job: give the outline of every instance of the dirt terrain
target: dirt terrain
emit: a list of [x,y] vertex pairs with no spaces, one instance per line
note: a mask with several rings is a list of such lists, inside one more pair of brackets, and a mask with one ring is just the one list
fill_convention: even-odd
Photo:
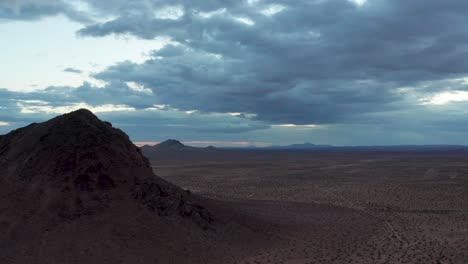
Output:
[[124,132],[101,120],[84,108],[41,123],[35,123],[0,136],[0,263],[14,264],[71,263],[81,264],[116,263],[322,263],[468,263],[468,230],[467,213],[468,203],[467,154],[462,152],[270,151],[230,151],[213,148],[186,148],[174,139],[153,152],[151,163]]
[[0,263],[87,263],[231,263],[271,249],[279,243],[269,233],[277,229],[274,221],[264,223],[228,204],[218,203],[186,191],[154,175],[149,161],[141,154],[141,150],[131,143],[127,135],[107,122],[103,122],[90,112],[84,109],[62,115],[42,123],[34,123],[0,136]]
[[201,195],[225,201],[230,201],[245,213],[275,224],[280,232],[275,233],[282,246],[251,258],[246,263],[373,263],[468,263],[468,153],[461,151],[304,151],[237,151],[232,150],[213,154],[169,154],[152,158],[151,162],[156,173],[170,182]]

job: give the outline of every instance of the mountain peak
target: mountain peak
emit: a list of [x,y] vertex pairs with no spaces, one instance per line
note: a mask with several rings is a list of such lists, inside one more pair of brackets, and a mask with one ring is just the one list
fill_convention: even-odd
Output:
[[[108,122],[102,121],[95,115],[87,109],[83,108],[75,111],[58,116],[46,122],[61,129],[65,129],[69,128],[78,129],[77,133],[81,132],[84,130],[92,128],[97,128],[101,131],[111,129],[112,125]],[[71,130],[66,132],[72,132]],[[96,130],[92,132],[97,132]]]
[[[137,200],[159,215],[177,214],[184,217],[199,217],[198,222],[203,224],[211,222],[210,214],[202,207],[191,204],[189,195],[179,188],[154,175],[149,162],[142,154],[140,149],[134,145],[123,131],[112,127],[110,123],[102,121],[87,109],[82,109],[56,117],[46,122],[33,124],[14,131],[0,138],[0,186],[4,185],[18,185],[30,190],[39,202],[43,202],[47,212],[55,212],[59,217],[71,219],[91,214],[96,214],[113,204],[120,206],[119,201]],[[39,193],[47,189],[47,197]]]
[[19,161],[23,166],[17,166],[14,173],[23,178],[33,178],[48,175],[59,177],[65,177],[79,173],[88,168],[96,166],[109,168],[113,167],[139,167],[151,172],[149,162],[133,144],[125,133],[118,129],[113,128],[110,123],[102,121],[87,109],[81,109],[76,111],[58,116],[46,122],[32,124],[14,131],[4,136],[0,142],[0,154],[9,161]]
[[184,146],[184,144],[177,140],[173,139],[169,139],[167,140],[162,142],[158,145],[169,145],[167,146],[171,145],[173,146],[175,145],[180,146]]
[[51,119],[57,122],[67,123],[78,122],[84,123],[95,124],[101,122],[102,122],[97,116],[93,114],[90,110],[82,108],[78,110],[67,113],[56,117],[57,118]]
[[156,145],[156,146],[158,149],[171,150],[178,150],[186,148],[190,148],[179,141],[174,139],[169,139],[167,140]]
[[77,110],[64,114],[64,116],[81,116],[86,117],[84,116],[91,118],[97,118],[91,111],[85,108],[82,108]]

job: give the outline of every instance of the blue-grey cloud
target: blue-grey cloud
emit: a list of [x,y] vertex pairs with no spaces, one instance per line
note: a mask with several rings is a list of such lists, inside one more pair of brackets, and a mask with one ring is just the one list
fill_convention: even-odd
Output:
[[76,7],[69,2],[64,0],[45,1],[41,0],[5,0],[0,2],[0,22],[4,21],[25,20],[25,21],[36,20],[46,17],[60,15],[64,15],[75,21],[83,23],[89,23],[93,22],[91,14],[87,14],[84,12],[76,9]]
[[39,91],[24,93],[0,89],[0,120],[11,125],[0,127],[0,134],[32,122],[44,121],[62,112],[66,112],[83,103],[92,107],[98,107],[104,105],[123,105],[132,110],[98,112],[97,115],[103,119],[111,121],[114,125],[123,129],[136,141],[158,141],[175,136],[183,140],[259,141],[281,144],[309,141],[317,143],[344,145],[388,144],[425,144],[429,143],[446,144],[468,144],[465,134],[468,130],[464,110],[467,106],[466,102],[434,107],[426,105],[416,105],[409,110],[405,108],[354,115],[344,122],[314,128],[270,127],[271,123],[253,119],[245,114],[230,113],[230,114],[181,111],[169,106],[154,105],[150,106],[144,103],[144,96],[138,97],[134,90],[111,84],[101,89],[86,83],[77,88],[65,87],[52,87]]
[[[259,137],[265,139],[267,133],[277,140],[287,141],[287,137],[316,138],[323,143],[362,144],[366,142],[400,143],[423,142],[440,143],[439,140],[466,142],[461,135],[466,132],[463,111],[465,101],[438,106],[422,104],[421,99],[452,91],[467,91],[468,49],[468,2],[463,0],[369,0],[359,6],[347,0],[287,0],[236,1],[139,0],[131,1],[117,0],[89,1],[90,12],[113,18],[99,23],[85,22],[78,35],[88,37],[129,34],[146,40],[161,36],[170,37],[172,44],[151,53],[148,59],[141,63],[126,61],[115,64],[92,76],[108,84],[103,88],[97,88],[87,82],[78,88],[52,87],[32,93],[22,94],[0,90],[0,95],[6,93],[2,103],[19,112],[17,100],[42,100],[55,107],[84,102],[91,105],[113,104],[131,106],[136,112],[104,114],[124,125],[137,137],[146,140],[149,135],[136,125],[151,126],[151,119],[162,133],[186,133],[180,127],[187,123],[195,137],[220,137],[231,132],[229,137]],[[35,19],[56,14],[80,14],[65,1],[39,6],[36,2],[29,10],[26,4],[16,9],[0,4],[0,19]],[[283,127],[268,129],[270,124],[322,124],[320,130],[291,130]],[[144,109],[165,104],[170,111],[153,119]],[[168,18],[159,14],[167,8],[177,10],[178,16]],[[180,114],[194,110],[198,111],[189,119],[181,118]],[[7,121],[10,112],[0,110],[0,121]],[[131,81],[145,89],[135,89],[128,85]],[[209,117],[216,121],[208,123],[202,117]],[[280,8],[271,13],[275,6]]]
[[155,141],[163,140],[176,134],[187,140],[200,140],[209,137],[214,133],[222,134],[243,133],[256,130],[269,129],[269,125],[263,122],[242,118],[232,114],[212,113],[206,113],[195,111],[184,111],[168,106],[152,105],[150,101],[145,99],[145,95],[141,95],[125,86],[112,85],[101,88],[85,83],[81,86],[76,88],[68,87],[50,87],[43,90],[32,92],[16,92],[5,89],[0,89],[0,121],[9,123],[11,125],[0,127],[0,134],[5,133],[14,128],[24,126],[32,122],[44,121],[59,114],[83,107],[88,107],[93,110],[101,117],[128,131],[134,140],[139,141],[151,140]]
[[66,68],[63,70],[64,72],[75,73],[79,74],[82,73],[82,70],[74,68],[69,67],[67,68]]
[[[427,88],[421,83],[436,82],[443,84],[448,80],[465,76],[468,71],[468,62],[464,59],[468,54],[468,32],[463,25],[468,22],[468,4],[460,0],[438,1],[370,0],[360,7],[347,0],[329,0],[325,1],[259,1],[253,4],[243,1],[232,2],[212,1],[208,4],[200,4],[187,1],[159,1],[154,3],[155,8],[165,5],[182,5],[185,13],[179,19],[164,19],[156,17],[146,9],[123,12],[112,21],[89,25],[78,31],[80,35],[97,37],[112,34],[132,34],[141,38],[149,39],[159,36],[169,36],[179,45],[166,47],[154,53],[152,58],[141,64],[126,62],[115,65],[100,73],[94,77],[107,81],[130,81],[142,84],[156,92],[158,103],[166,103],[185,110],[196,109],[209,112],[243,112],[256,114],[258,119],[276,123],[319,124],[342,123],[364,114],[412,107],[398,90],[402,87],[409,87],[421,93]],[[272,4],[282,5],[285,9],[268,17],[263,11]],[[240,19],[249,19],[252,23],[246,23]],[[447,88],[442,86],[435,89],[440,91]],[[207,17],[206,12],[215,12]]]

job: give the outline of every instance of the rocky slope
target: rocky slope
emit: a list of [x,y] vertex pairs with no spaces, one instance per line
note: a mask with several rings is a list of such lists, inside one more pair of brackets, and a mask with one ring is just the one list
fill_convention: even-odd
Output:
[[[100,120],[88,110],[82,109],[52,119],[46,122],[30,124],[0,137],[0,263],[69,263],[70,258],[76,258],[77,263],[101,263],[103,255],[113,264],[119,254],[130,256],[136,252],[127,252],[129,245],[124,245],[121,238],[116,237],[116,230],[127,230],[121,236],[134,236],[126,242],[138,248],[135,243],[153,247],[153,253],[145,252],[144,260],[166,255],[172,258],[177,255],[184,243],[164,249],[165,239],[183,240],[186,234],[204,237],[217,232],[215,218],[199,201],[200,199],[154,175],[148,161],[142,154],[139,148],[133,145],[125,133]],[[104,253],[100,239],[107,241],[113,245],[112,254]],[[85,254],[86,251],[96,253],[102,249],[104,254],[93,257]],[[135,239],[145,233],[160,237]],[[195,243],[199,238],[185,241]],[[80,243],[71,242],[78,238]]]
[[168,215],[177,214],[183,217],[192,217],[202,224],[209,224],[212,220],[209,212],[202,207],[190,203],[190,195],[178,188],[153,175],[150,164],[137,147],[132,144],[127,135],[120,130],[112,127],[110,123],[101,121],[88,110],[83,109],[57,117],[44,123],[30,125],[7,134],[0,139],[0,166],[4,176],[13,184],[31,193],[35,191],[42,193],[46,192],[52,196],[43,206],[60,216],[71,218],[86,214],[96,213],[114,200],[130,198],[145,205],[151,210],[160,215]]

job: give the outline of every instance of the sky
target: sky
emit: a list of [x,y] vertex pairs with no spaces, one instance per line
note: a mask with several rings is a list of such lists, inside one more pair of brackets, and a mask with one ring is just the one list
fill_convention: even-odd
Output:
[[217,0],[198,1],[177,0],[1,0],[0,8],[0,135],[33,122],[41,122],[60,114],[81,108],[88,108],[101,118],[124,130],[134,142],[159,142],[172,137],[193,145],[239,146],[283,145],[306,142],[336,145],[383,145],[468,144],[468,1],[462,0]]

